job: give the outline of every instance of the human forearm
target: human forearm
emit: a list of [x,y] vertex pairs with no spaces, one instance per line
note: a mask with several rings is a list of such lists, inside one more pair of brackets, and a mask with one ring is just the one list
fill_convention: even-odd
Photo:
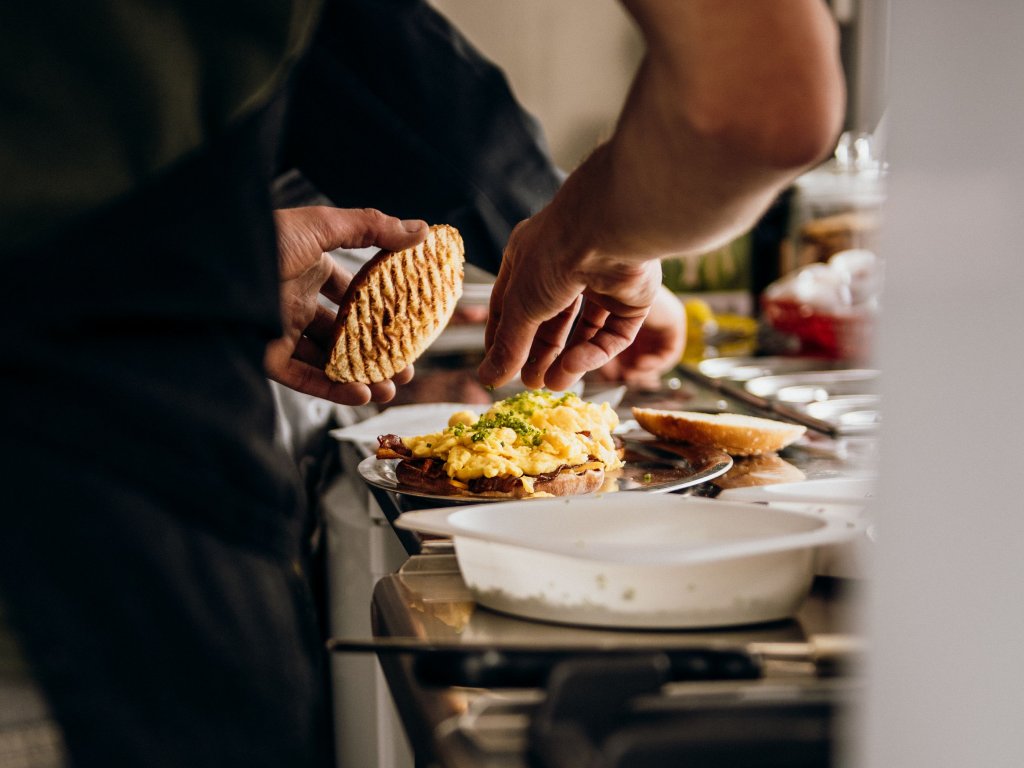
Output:
[[554,199],[549,215],[588,234],[588,242],[578,244],[581,252],[594,250],[606,255],[649,257],[704,251],[748,228],[780,189],[830,151],[840,127],[844,98],[835,27],[821,0],[775,0],[771,2],[626,0],[625,4],[638,20],[649,47],[613,136],[586,160]]
[[517,227],[509,241],[492,296],[486,338],[488,353],[479,371],[483,383],[502,384],[519,370],[526,385],[562,388],[614,358],[633,342],[659,292],[660,270],[656,258],[708,250],[749,228],[782,187],[825,155],[839,132],[844,97],[835,29],[822,0],[623,0],[643,31],[649,47],[613,135],[570,175],[547,207]]

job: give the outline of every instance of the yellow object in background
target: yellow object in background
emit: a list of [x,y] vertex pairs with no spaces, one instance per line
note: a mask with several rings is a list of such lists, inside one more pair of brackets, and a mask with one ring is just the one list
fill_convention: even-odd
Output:
[[712,357],[754,354],[756,349],[758,324],[755,318],[729,313],[716,314],[707,302],[699,298],[689,298],[684,300],[687,322],[687,339],[682,358],[682,363],[693,363]]
[[714,333],[715,316],[713,311],[708,303],[702,299],[692,297],[684,302],[687,321],[687,331],[688,337],[703,337],[709,330]]
[[[751,236],[747,233],[710,252],[667,259],[662,262],[663,283],[683,300],[687,319],[687,340],[682,359],[684,363],[727,354],[731,355],[752,354],[756,346],[757,321],[743,313],[752,313],[750,293],[750,268]],[[715,313],[713,306],[717,307],[723,312]]]

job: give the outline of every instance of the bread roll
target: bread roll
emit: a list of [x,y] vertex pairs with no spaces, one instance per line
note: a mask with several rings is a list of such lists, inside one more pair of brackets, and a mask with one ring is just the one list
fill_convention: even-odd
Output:
[[339,307],[332,351],[325,370],[328,377],[337,382],[375,383],[391,378],[416,360],[445,328],[462,293],[464,254],[463,240],[457,230],[449,225],[436,225],[431,228],[426,240],[415,247],[400,251],[381,251],[366,263],[353,278]]
[[713,414],[694,412],[660,410],[634,407],[631,411],[641,427],[664,440],[680,441],[696,445],[714,447],[733,456],[749,456],[778,451],[794,442],[806,432],[806,427],[799,425],[764,418],[728,413]]

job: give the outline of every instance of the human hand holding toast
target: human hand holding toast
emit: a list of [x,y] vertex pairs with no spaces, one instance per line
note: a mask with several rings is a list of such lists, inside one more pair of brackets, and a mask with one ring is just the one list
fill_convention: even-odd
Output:
[[330,380],[324,369],[330,357],[336,335],[336,313],[319,303],[320,295],[340,305],[353,276],[337,264],[327,252],[339,248],[359,248],[376,246],[389,250],[407,249],[423,242],[429,232],[424,221],[403,221],[371,209],[343,209],[317,206],[276,211],[283,336],[267,345],[264,360],[267,375],[272,379],[297,391],[345,405],[361,405],[371,401],[386,402],[394,397],[396,384],[408,382],[414,373],[411,365],[380,381],[369,383],[355,381],[341,382]]

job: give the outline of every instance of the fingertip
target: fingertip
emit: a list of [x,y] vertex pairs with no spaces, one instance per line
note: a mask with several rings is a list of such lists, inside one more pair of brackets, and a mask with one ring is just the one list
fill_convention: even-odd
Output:
[[332,396],[329,397],[332,401],[342,405],[353,406],[360,406],[368,404],[371,400],[370,388],[362,384],[339,384],[332,388]]
[[429,226],[426,221],[418,219],[408,219],[399,221],[401,227],[409,234],[414,234],[421,233],[425,237]]
[[492,389],[508,382],[512,377],[505,366],[494,362],[491,356],[487,356],[477,369],[478,378],[485,387]]
[[393,382],[397,385],[403,385],[409,383],[414,378],[415,372],[415,367],[411,363],[409,366],[395,374],[392,378]]
[[373,402],[387,402],[394,398],[396,391],[396,386],[393,379],[386,379],[369,384],[368,387],[370,398]]
[[547,372],[547,367],[543,368],[539,368],[535,366],[525,366],[520,373],[521,379],[525,387],[531,389],[537,389],[545,386],[545,375]]
[[573,373],[560,368],[553,367],[549,370],[542,383],[542,385],[554,392],[562,392],[567,390],[575,384],[581,379],[585,372]]

